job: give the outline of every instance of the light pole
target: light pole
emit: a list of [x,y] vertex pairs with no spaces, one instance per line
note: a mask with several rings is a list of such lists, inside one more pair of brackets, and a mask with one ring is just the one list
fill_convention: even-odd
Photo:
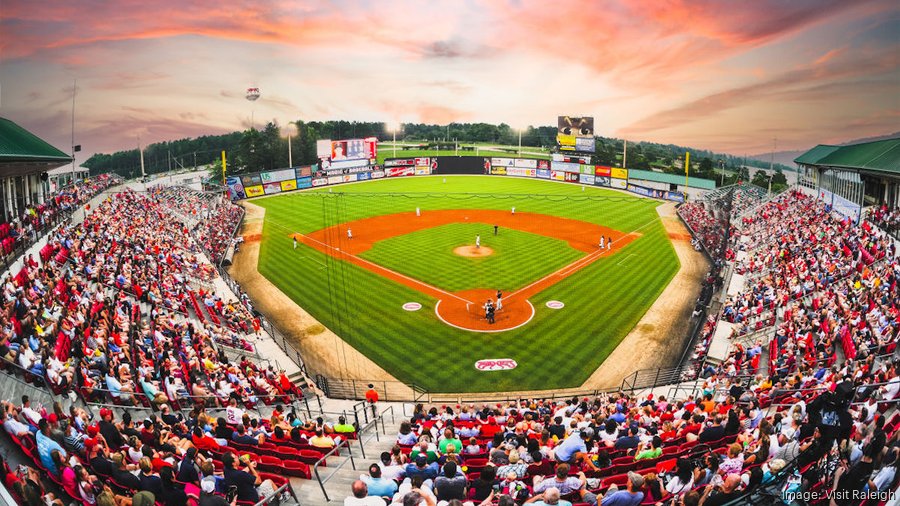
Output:
[[288,123],[287,131],[288,145],[289,167],[293,167],[292,158],[292,136],[295,128],[295,124],[291,122],[292,123]]
[[518,129],[518,156],[521,157],[522,141],[522,128]]

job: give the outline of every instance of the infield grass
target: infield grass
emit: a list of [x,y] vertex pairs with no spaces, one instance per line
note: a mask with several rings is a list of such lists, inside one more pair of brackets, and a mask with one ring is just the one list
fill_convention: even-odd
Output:
[[[457,223],[423,230],[377,242],[372,248],[359,256],[437,287],[453,292],[478,288],[499,289],[510,292],[522,287],[582,257],[584,253],[571,248],[565,241],[501,227],[498,235],[494,237],[491,225],[468,223]],[[482,246],[492,248],[492,256],[474,258],[460,256],[453,253],[456,246],[474,245],[475,235],[480,235]],[[441,260],[437,262],[422,262],[422,258]]]
[[[655,208],[660,202],[599,188],[521,178],[476,176],[432,176],[382,180],[323,189],[255,199],[254,203],[266,209],[258,270],[282,291],[348,343],[402,381],[436,392],[477,392],[578,387],[599,366],[645,313],[677,271],[679,263]],[[638,230],[641,236],[612,256],[604,257],[530,299],[536,310],[533,320],[519,329],[493,334],[463,331],[441,323],[433,313],[436,300],[370,272],[302,245],[293,251],[290,233],[309,233],[331,225],[378,215],[432,209],[508,209],[513,206],[522,211],[554,215],[603,225],[626,233]],[[423,255],[416,252],[429,248],[427,234],[419,241],[407,239],[391,253],[403,256],[404,271],[416,270],[435,277],[442,269],[465,279],[473,273],[451,267],[458,259],[452,253]],[[479,372],[473,367],[476,360],[514,358],[519,366],[509,371]],[[366,372],[343,368],[325,373],[333,378],[352,374],[365,378]],[[424,306],[417,312],[403,311],[401,305],[414,300]],[[551,299],[565,302],[564,310],[550,310],[544,304]],[[463,279],[449,279],[441,283],[468,283]],[[531,244],[518,243],[517,248],[531,248]]]

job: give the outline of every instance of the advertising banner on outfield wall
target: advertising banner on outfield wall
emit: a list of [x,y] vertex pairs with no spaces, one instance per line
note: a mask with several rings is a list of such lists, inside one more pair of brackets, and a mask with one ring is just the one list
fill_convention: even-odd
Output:
[[369,166],[369,159],[353,159],[351,160],[343,160],[333,161],[323,160],[320,165],[322,170],[348,169],[357,168],[364,168]]
[[386,168],[385,173],[386,177],[392,177],[411,176],[415,175],[415,167],[393,167],[391,168]]
[[284,181],[280,182],[281,187],[281,191],[289,191],[296,190],[297,188],[297,184],[296,179],[290,179],[292,180]]
[[536,169],[538,164],[538,159],[528,159],[520,158],[515,160],[515,166],[519,168]]
[[377,170],[370,173],[372,179],[377,179],[384,178],[385,176],[385,171],[381,170]]
[[511,158],[500,158],[494,157],[496,158],[491,158],[491,163],[492,167],[511,167],[515,166],[515,159]]
[[575,155],[568,153],[554,153],[550,155],[553,161],[573,163],[586,164],[590,164],[591,160],[591,156],[585,156]]
[[565,181],[566,179],[566,173],[561,171],[555,171],[555,170],[550,172],[550,179],[560,181]]
[[245,186],[245,190],[247,197],[255,197],[260,196],[264,194],[264,190],[262,185],[255,185],[253,186]]
[[628,183],[626,189],[630,192],[649,197],[654,197],[655,195],[653,189],[647,188],[637,185],[632,184]]
[[328,184],[328,179],[326,178],[313,178],[312,181],[312,186],[315,187],[324,186]]
[[581,168],[580,172],[581,174],[585,174],[593,176],[595,175],[595,167],[592,165],[582,165]]
[[252,175],[247,175],[240,177],[244,187],[260,185],[262,184],[261,178],[260,178],[259,174],[250,174]]
[[382,165],[386,168],[392,167],[396,167],[415,166],[416,164],[415,159],[401,159],[385,159]]
[[580,174],[579,178],[579,182],[583,184],[590,185],[594,185],[595,180],[595,176],[592,174]]
[[555,171],[574,172],[580,172],[580,166],[581,164],[569,162],[565,162],[553,161],[551,164],[551,169]]
[[506,166],[502,166],[492,165],[490,173],[493,175],[507,175],[507,170],[508,170]]
[[614,188],[623,189],[627,189],[627,180],[625,179],[611,178],[610,181],[610,186]]
[[550,161],[548,160],[538,160],[537,163],[537,169],[541,169],[546,170],[550,169]]
[[611,167],[597,165],[599,166],[595,166],[595,176],[606,177],[608,177],[607,178],[611,176]]
[[295,172],[296,172],[296,178],[310,177],[314,171],[318,169],[318,165],[313,165],[311,166],[302,166],[297,168]]
[[507,175],[513,176],[526,177],[536,177],[537,169],[517,168],[508,168],[507,171]]
[[304,189],[312,187],[312,178],[310,177],[301,177],[303,178],[298,178],[296,181],[296,185],[298,189]]
[[330,139],[321,139],[316,141],[317,158],[324,159],[330,158],[332,145]]
[[550,179],[552,175],[552,171],[545,169],[537,169],[536,173],[536,177],[538,178],[545,179]]
[[627,179],[628,175],[628,173],[627,169],[619,168],[611,168],[611,177],[614,178]]
[[372,177],[370,172],[364,172],[362,173],[358,173],[357,176],[357,180],[359,181],[363,181],[368,180]]
[[242,183],[240,178],[232,176],[226,178],[226,184],[228,188],[229,194],[230,199],[235,200],[246,198],[246,194]]
[[295,172],[293,168],[289,169],[285,169],[276,171],[268,172],[261,172],[260,176],[263,183],[279,182],[284,181],[291,180],[295,178]]
[[264,193],[268,195],[271,194],[281,193],[281,186],[280,182],[275,182],[273,183],[267,183],[263,185]]
[[430,166],[431,164],[430,158],[426,157],[418,157],[420,158],[415,158],[415,165],[418,166]]
[[565,181],[570,182],[578,182],[580,177],[579,173],[566,172],[565,175]]
[[684,193],[680,192],[675,192],[669,191],[671,192],[666,192],[666,199],[678,202],[684,202],[685,198]]
[[610,179],[609,177],[599,176],[595,176],[594,181],[595,186],[600,186],[609,187],[610,185]]
[[423,166],[416,166],[415,169],[415,175],[430,175],[431,173],[431,169],[430,165],[427,165]]

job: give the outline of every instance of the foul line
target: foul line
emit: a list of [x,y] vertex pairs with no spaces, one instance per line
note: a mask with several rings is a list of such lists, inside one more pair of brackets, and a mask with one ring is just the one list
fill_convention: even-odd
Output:
[[352,254],[348,253],[309,236],[299,233],[294,233],[305,239],[316,243],[328,249],[336,251],[342,256],[348,257],[375,268],[369,271],[376,271],[379,269],[418,285],[425,287],[433,292],[439,293],[470,304],[473,302],[455,295],[416,279],[390,269]]
[[632,253],[628,255],[615,265],[617,265],[617,266],[622,264],[631,257],[634,256],[636,256],[636,254]]
[[[506,296],[511,297],[517,294],[524,292],[534,286],[544,282],[549,279],[555,276],[566,276],[576,271],[593,262],[603,255],[612,251],[604,248],[603,250],[591,253],[573,262],[542,278],[537,280],[526,286]],[[640,230],[659,220],[659,216],[651,220],[623,236],[623,238],[634,235]],[[620,237],[619,241],[623,240]]]

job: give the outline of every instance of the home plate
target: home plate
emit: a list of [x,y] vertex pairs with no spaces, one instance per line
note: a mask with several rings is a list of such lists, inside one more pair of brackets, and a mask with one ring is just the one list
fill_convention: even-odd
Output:
[[564,302],[553,300],[546,302],[546,306],[551,309],[560,309],[564,307],[565,306]]
[[415,302],[408,302],[404,304],[403,304],[402,308],[407,311],[416,311],[420,310],[422,307],[421,303]]

